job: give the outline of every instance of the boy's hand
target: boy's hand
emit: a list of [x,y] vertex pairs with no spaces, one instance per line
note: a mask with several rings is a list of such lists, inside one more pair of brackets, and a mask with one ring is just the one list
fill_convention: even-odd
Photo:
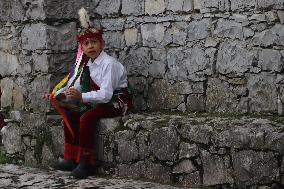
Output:
[[50,99],[54,96],[50,93],[46,94],[43,96],[43,99],[48,100],[52,100]]
[[65,93],[66,95],[76,100],[81,101],[82,101],[82,95],[79,91],[74,88],[70,88],[66,90]]

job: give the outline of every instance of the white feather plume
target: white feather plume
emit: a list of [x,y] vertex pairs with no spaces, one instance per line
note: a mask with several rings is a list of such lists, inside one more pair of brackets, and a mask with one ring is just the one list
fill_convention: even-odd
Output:
[[87,28],[92,26],[93,25],[91,21],[90,22],[90,18],[87,11],[83,6],[78,12],[79,16],[79,19],[82,27]]

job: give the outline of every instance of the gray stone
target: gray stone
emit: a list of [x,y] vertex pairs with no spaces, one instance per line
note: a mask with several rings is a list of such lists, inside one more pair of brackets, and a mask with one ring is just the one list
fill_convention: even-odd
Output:
[[154,163],[147,161],[146,164],[146,178],[148,179],[157,181],[163,183],[169,183],[170,181],[170,168],[165,166],[159,165],[161,164]]
[[166,61],[166,55],[167,57],[166,50],[163,48],[152,48],[152,56],[154,60],[155,60],[164,61],[162,62]]
[[207,38],[210,34],[211,27],[212,23],[212,21],[209,17],[209,19],[203,19],[199,21],[193,21],[189,23],[188,28],[188,34],[187,38],[190,42],[191,41],[199,40]]
[[266,47],[272,45],[284,45],[283,38],[284,40],[284,26],[280,24],[275,24],[271,29],[265,30],[260,33],[256,34],[252,41],[254,45],[257,45]]
[[252,64],[255,56],[257,55],[254,51],[250,51],[244,48],[242,44],[237,42],[225,41],[220,45],[218,53],[216,67],[216,71],[219,73],[225,74],[230,73],[235,73],[238,75],[242,74],[247,71],[248,71]]
[[281,72],[284,66],[284,62],[281,59],[281,55],[280,51],[267,49],[263,49],[259,54],[259,65],[262,70],[266,71]]
[[232,21],[223,19],[219,19],[217,23],[217,26],[213,33],[218,37],[223,38],[227,38],[238,39],[242,40],[244,37],[242,24],[237,22]]
[[277,11],[278,17],[280,21],[281,24],[284,24],[284,11]]
[[[179,92],[175,86],[170,84],[164,80],[155,80],[153,84],[150,86],[149,91],[151,91],[152,92],[148,94],[148,98],[151,103],[148,104],[150,108],[154,110],[161,109],[171,109],[176,107],[182,102],[183,102],[184,97],[183,96],[179,94]],[[158,99],[159,99],[159,101],[155,100]],[[182,90],[181,87],[180,90]]]
[[231,10],[233,11],[237,11],[248,10],[257,8],[257,5],[255,1],[253,0],[254,1],[250,0],[235,0],[231,2]]
[[140,161],[134,164],[122,164],[118,165],[118,175],[121,177],[127,178],[138,179],[145,178],[146,170],[146,168],[145,163]]
[[167,29],[165,37],[165,43],[168,44],[185,45],[187,37],[187,25],[189,25],[185,22],[175,22],[177,23],[172,23],[171,27],[168,29]]
[[[264,148],[264,145],[266,140],[265,138],[268,132],[266,131],[266,127],[259,124],[256,125],[252,124],[248,124],[250,125],[240,126],[235,126],[231,125],[231,129],[226,130],[222,131],[214,132],[213,137],[215,141],[216,142],[214,142],[216,146],[225,147],[231,147],[239,149],[245,149],[249,148],[256,149],[260,150]],[[230,123],[226,124],[230,125]]]
[[212,127],[207,125],[203,123],[204,124],[200,125],[202,124],[194,125],[195,124],[190,122],[186,124],[186,127],[183,127],[181,130],[182,137],[183,137],[193,142],[205,144],[209,144],[209,143],[211,140],[212,131],[213,131]]
[[144,159],[148,157],[150,153],[150,146],[148,144],[149,140],[148,142],[148,134],[145,133],[147,132],[139,132],[136,137],[137,137],[138,148],[139,158]]
[[198,155],[199,155],[199,151],[197,146],[198,145],[194,144],[185,143],[184,142],[180,144],[179,159],[189,158],[194,157]]
[[24,152],[23,151],[23,145],[21,137],[21,129],[18,125],[13,123],[9,123],[8,125],[4,127],[5,128],[1,130],[2,140],[3,145],[6,153],[7,153],[8,156],[12,156],[16,154]]
[[24,97],[24,95],[25,91],[23,91],[21,86],[19,86],[15,83],[14,82],[13,91],[13,109],[16,110],[23,110],[25,106]]
[[264,148],[272,150],[277,152],[281,154],[284,154],[284,143],[283,138],[284,140],[284,135],[283,133],[273,132],[267,132],[265,136],[265,141]]
[[130,131],[121,131],[117,133],[116,132],[115,137],[118,147],[118,152],[120,160],[126,162],[138,159],[138,151],[134,134],[134,132]]
[[18,74],[18,71],[20,67],[20,64],[17,56],[15,55],[14,55],[0,51],[0,65],[1,69],[0,70],[0,74],[2,77],[14,75]]
[[211,112],[233,112],[240,111],[247,112],[248,110],[246,106],[243,106],[241,102],[239,102],[239,98],[246,95],[246,93],[244,93],[246,90],[245,86],[240,85],[240,86],[235,88],[228,83],[217,78],[213,78],[208,80],[208,87],[206,92],[207,96],[206,101],[206,109]]
[[203,184],[201,184],[200,174],[198,171],[196,172],[184,175],[179,176],[179,181],[177,182],[181,183],[182,186],[187,187],[199,187]]
[[219,11],[223,12],[231,10],[230,9],[230,5],[229,0],[201,0],[199,3],[200,8],[199,8],[201,13],[211,12],[215,12]]
[[279,170],[277,167],[277,158],[273,153],[269,152],[256,152],[249,150],[251,151],[246,151],[234,152],[232,155],[233,164],[234,170],[234,176],[236,180],[238,187],[243,187],[254,184],[258,183],[267,184],[265,183],[270,183],[274,181],[279,181]]
[[187,79],[187,69],[184,64],[183,61],[185,54],[184,56],[183,50],[184,52],[183,48],[171,48],[168,50],[167,57],[167,66],[169,70],[167,72],[167,78],[174,80],[183,80]]
[[152,23],[148,24],[143,24],[141,27],[141,32],[143,41],[143,45],[145,46],[154,47],[161,46],[161,44],[164,38],[165,32],[165,26],[164,28],[163,24],[155,24]]
[[105,1],[100,1],[98,5],[95,10],[95,12],[103,16],[110,15],[115,15],[119,14],[120,10],[121,2],[121,0],[103,0]]
[[62,145],[64,142],[64,136],[63,127],[61,126],[51,126],[50,130],[52,138],[52,144],[54,148],[54,153],[55,155],[59,155],[63,156],[64,152],[64,146]]
[[121,12],[122,14],[131,15],[140,15],[144,13],[144,0],[122,0],[122,7]]
[[195,171],[196,169],[192,162],[193,161],[188,160],[184,160],[182,161],[176,165],[174,166],[172,174],[173,173],[191,173]]
[[186,106],[188,111],[193,112],[201,112],[205,110],[206,108],[205,101],[206,103],[205,98],[205,96],[204,95],[196,94],[192,94],[187,97]]
[[132,28],[130,29],[126,29],[125,28],[124,35],[126,46],[130,46],[135,45],[138,41],[138,30],[136,28]]
[[255,74],[250,74],[247,76],[248,80],[248,84],[247,85],[249,92],[249,96],[248,96],[250,99],[249,104],[249,108],[250,112],[258,112],[265,111],[276,112],[277,110],[277,103],[276,80],[276,75],[274,74],[263,72],[265,73]]
[[98,121],[98,133],[101,134],[105,134],[114,133],[114,131],[120,127],[121,119],[121,117],[117,117],[113,118],[108,118],[102,119]]
[[145,47],[141,47],[137,49],[131,49],[127,55],[123,57],[120,57],[121,63],[122,61],[125,67],[129,75],[141,76],[141,75],[147,77],[149,73],[149,69],[148,67],[150,63],[150,49]]
[[283,174],[284,166],[284,160],[282,157],[281,169],[280,167],[281,171],[281,177],[280,178],[282,186],[284,183],[284,172]]
[[34,66],[34,70],[37,71],[45,73],[51,73],[59,75],[62,77],[62,74],[67,75],[66,71],[67,72],[74,65],[75,61],[75,53],[69,53],[49,54],[41,54],[33,53],[32,57],[33,57]]
[[50,148],[51,147],[48,147],[45,143],[42,148],[42,152],[41,154],[42,158],[41,161],[41,165],[44,167],[49,167],[56,162],[56,156],[55,158],[54,154]]
[[145,13],[151,15],[157,15],[164,12],[164,11],[166,7],[166,5],[165,0],[145,0]]
[[193,1],[189,0],[169,0],[169,2],[167,6],[167,10],[170,10],[174,12],[180,12],[185,11],[183,12],[188,12],[193,10]]
[[227,156],[221,157],[216,155],[212,155],[206,151],[202,151],[202,155],[201,156],[203,164],[203,171],[204,169],[203,177],[203,181],[204,185],[208,186],[221,184],[228,183],[233,183],[234,181],[232,175],[232,170],[230,166],[230,160],[229,156]]
[[20,1],[12,0],[2,0],[0,3],[1,10],[0,13],[0,20],[3,21],[23,21],[24,19],[25,11],[23,6]]
[[[214,65],[210,64],[209,60],[206,56],[205,52],[202,48],[196,47],[192,47],[194,48],[187,48],[189,49],[185,51],[185,57],[184,62],[183,62],[187,69],[187,71],[189,75],[190,80],[192,76],[198,73],[201,73],[203,75],[211,75],[213,71],[213,66]],[[200,74],[198,75],[200,78]]]
[[29,167],[38,165],[38,162],[35,157],[35,153],[34,150],[28,149],[25,151],[24,157],[25,159],[24,164],[25,166],[29,166]]
[[149,66],[149,73],[152,77],[159,78],[163,78],[164,74],[165,76],[166,68],[166,64],[162,62],[158,61],[151,61],[151,64]]
[[40,111],[43,112],[48,112],[50,109],[50,105],[49,101],[45,100],[43,100],[44,95],[49,93],[50,89],[51,89],[50,84],[51,86],[50,80],[51,82],[51,75],[46,75],[48,76],[37,76],[30,84],[28,92],[29,91],[28,101],[30,102],[29,104],[29,108],[31,108],[34,110]]
[[155,129],[151,134],[150,136],[151,146],[152,153],[160,160],[165,160],[174,161],[176,157],[175,156],[177,147],[180,139],[175,129],[170,127],[168,128],[164,127],[160,129]]
[[283,2],[284,4],[284,1],[282,0],[273,0],[269,1],[263,0],[257,0],[257,2],[258,8],[263,9],[273,8],[276,9],[283,9],[284,7]]
[[13,103],[13,97],[12,99],[13,95],[13,89],[14,83],[12,79],[8,78],[3,78],[5,79],[2,79],[0,83],[0,87],[2,92],[1,99],[1,108],[4,108],[11,107]]
[[26,25],[22,33],[22,45],[23,49],[30,50],[35,50],[39,49],[43,50],[45,49],[60,50],[73,50],[77,47],[76,38],[75,39],[76,33],[76,26],[75,22],[71,22],[73,23],[64,24],[56,27],[40,23],[36,24]]
[[114,31],[118,31],[119,29],[119,31],[123,30],[125,21],[125,20],[121,18],[119,19],[105,19],[101,21],[102,27],[108,30]]

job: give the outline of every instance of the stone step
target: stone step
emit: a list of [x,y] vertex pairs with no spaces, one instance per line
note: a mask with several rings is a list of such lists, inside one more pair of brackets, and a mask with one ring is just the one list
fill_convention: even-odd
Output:
[[4,165],[0,165],[0,175],[1,173],[0,182],[0,188],[24,188],[41,189],[45,188],[78,189],[86,188],[103,189],[123,189],[127,188],[136,189],[142,189],[146,188],[151,189],[178,189],[182,187],[175,187],[167,185],[163,185],[155,183],[122,179],[108,178],[104,177],[91,176],[87,179],[83,180],[75,180],[70,177],[68,172],[54,171],[50,171],[13,165],[6,164]]
[[[100,120],[96,134],[95,147],[97,154],[97,159],[100,165],[98,172],[107,175],[135,179],[143,179],[156,182],[187,187],[207,187],[220,186],[236,188],[242,188],[261,185],[267,187],[284,184],[284,164],[283,160],[284,150],[284,130],[283,117],[264,116],[260,117],[238,116],[214,116],[207,114],[198,115],[194,114],[179,115],[160,113],[155,113],[133,114],[121,117]],[[59,118],[55,116],[53,121],[35,129],[26,128],[15,123],[9,123],[9,127],[2,134],[6,153],[15,163],[24,162],[25,165],[36,165],[47,166],[63,152],[63,133]],[[31,119],[35,125],[36,119]],[[57,127],[54,123],[59,123]]]

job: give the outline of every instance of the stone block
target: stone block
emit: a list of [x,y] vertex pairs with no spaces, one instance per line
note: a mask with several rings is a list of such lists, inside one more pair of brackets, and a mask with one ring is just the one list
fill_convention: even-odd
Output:
[[205,144],[209,144],[211,141],[213,128],[212,127],[205,124],[204,125],[198,124],[199,125],[194,125],[190,123],[189,123],[186,125],[188,126],[181,129],[182,137],[183,137],[193,142]]
[[22,48],[26,50],[44,50],[49,49],[57,51],[61,50],[62,51],[72,50],[76,49],[77,45],[76,36],[76,25],[74,21],[73,23],[69,23],[61,25],[56,27],[47,25],[42,23],[28,25],[27,24],[23,30],[22,35]]
[[151,61],[150,65],[149,66],[149,73],[152,77],[157,78],[163,78],[164,74],[165,76],[166,70],[166,64],[164,62],[158,61]]
[[49,167],[57,161],[56,157],[55,157],[54,153],[50,148],[50,147],[45,144],[44,144],[42,148],[41,157],[42,157],[41,162],[41,166],[45,167]]
[[51,105],[50,105],[49,101],[43,99],[44,95],[49,93],[51,89],[51,75],[48,75],[44,76],[38,76],[30,83],[28,91],[29,91],[29,95],[27,101],[28,99],[29,104],[29,108],[34,109],[32,110],[42,112],[46,112],[50,111],[50,109]]
[[217,12],[222,11],[220,12],[225,12],[230,10],[230,4],[229,0],[195,0],[194,3],[195,9],[200,10],[201,13],[213,12]]
[[18,71],[20,67],[20,63],[17,55],[15,55],[7,53],[0,51],[0,65],[1,69],[0,70],[0,74],[2,77],[9,76],[13,76],[17,75]]
[[174,166],[172,174],[173,173],[191,173],[195,171],[196,169],[196,168],[193,164],[191,160],[184,160],[182,161],[176,165]]
[[200,174],[197,170],[197,172],[192,173],[179,176],[179,180],[178,181],[182,186],[187,187],[199,187],[203,184],[201,184]]
[[180,141],[180,139],[177,132],[174,128],[170,127],[169,128],[165,127],[158,129],[154,129],[152,133],[150,135],[150,148],[154,156],[158,158],[160,160],[164,160],[173,161],[177,158],[175,156],[179,141]]
[[284,63],[281,59],[281,55],[280,51],[267,49],[264,49],[259,52],[259,61],[258,63],[261,69],[264,71],[281,72],[282,69],[283,71]]
[[188,41],[192,41],[204,39],[208,37],[209,37],[212,23],[212,20],[210,19],[201,19],[203,20],[194,21],[190,22],[188,26],[188,34],[187,39]]
[[182,142],[180,145],[179,158],[180,159],[185,159],[197,156],[198,154],[199,156],[199,152],[198,147],[196,144],[191,144]]
[[234,73],[238,75],[242,75],[243,73],[248,71],[251,67],[254,59],[256,56],[256,52],[254,51],[250,51],[244,48],[243,44],[239,43],[240,42],[224,41],[220,46],[217,57],[216,70],[219,73],[223,74]]
[[223,156],[213,155],[205,151],[202,151],[201,159],[202,159],[204,173],[203,174],[203,182],[205,186],[217,185],[224,184],[230,184],[234,183],[234,181],[232,175],[232,169],[230,166],[230,157],[228,156]]
[[215,35],[220,38],[227,38],[238,39],[243,40],[244,38],[243,29],[242,24],[234,21],[222,19],[219,19],[217,23],[217,26],[213,33]]
[[280,21],[281,24],[284,24],[284,11],[277,11],[278,17]]
[[155,24],[151,23],[149,24],[143,24],[141,27],[141,31],[143,43],[144,46],[154,47],[161,46],[161,44],[164,38],[165,34],[165,26],[164,28],[163,24]]
[[[179,93],[175,87],[164,80],[155,80],[153,84],[150,86],[149,91],[151,91],[152,92],[148,94],[148,101],[150,109],[156,110],[159,109],[170,109],[175,108],[184,101],[184,97],[181,95]],[[159,101],[156,100],[159,99]]]
[[97,129],[97,132],[102,135],[107,135],[111,133],[115,133],[113,132],[120,127],[121,119],[121,117],[116,117],[114,118],[106,118],[99,120],[98,125],[99,125]]
[[191,0],[170,0],[167,6],[167,10],[170,10],[174,12],[188,12],[193,10],[193,1]]
[[280,24],[276,24],[270,29],[268,29],[256,34],[253,38],[252,40],[252,44],[255,45],[267,47],[273,45],[284,45],[284,40],[283,42],[284,36],[284,26]]
[[140,161],[134,164],[128,165],[130,164],[119,164],[118,167],[118,175],[121,177],[126,177],[135,179],[140,179],[144,177],[145,177],[146,171],[146,167],[144,162]]
[[141,48],[134,49],[130,49],[130,51],[125,55],[120,57],[121,62],[124,64],[129,75],[136,76],[146,76],[146,78],[149,74],[149,67],[148,69],[150,62],[150,54],[151,52],[149,48],[145,47],[139,47]]
[[188,111],[193,112],[201,112],[205,110],[206,109],[205,100],[205,96],[203,95],[196,94],[192,94],[187,97],[186,106]]
[[17,124],[13,123],[7,123],[9,124],[5,126],[4,129],[1,130],[2,140],[5,151],[6,152],[8,156],[12,156],[16,154],[23,153],[23,149],[24,145],[21,138],[21,129]]
[[32,57],[33,59],[34,70],[39,72],[46,73],[52,73],[55,75],[60,75],[62,78],[62,75],[67,74],[68,70],[70,70],[75,64],[75,62],[76,54],[72,52],[65,52],[67,53],[53,54],[41,54],[33,53]]
[[5,78],[1,80],[0,84],[1,92],[2,92],[1,99],[1,108],[6,108],[10,107],[11,108],[13,104],[13,95],[14,81],[12,79],[8,78]]
[[101,20],[101,23],[102,27],[109,31],[120,31],[124,29],[124,27],[125,19],[121,18],[117,19],[105,19]]
[[118,15],[120,13],[121,1],[122,0],[103,0],[105,1],[100,1],[98,5],[95,10],[95,12],[103,16],[110,15]]
[[23,110],[25,106],[24,96],[25,94],[25,90],[21,89],[24,87],[22,86],[17,85],[19,84],[14,83],[13,90],[13,98],[12,96],[13,102],[13,110]]
[[135,28],[131,28],[129,29],[125,29],[124,34],[125,37],[123,38],[125,38],[126,46],[130,46],[135,45],[138,41],[138,30]]
[[181,47],[177,47],[179,48],[173,47],[175,48],[169,48],[167,54],[167,64],[168,70],[166,74],[167,74],[167,78],[171,79],[172,80],[186,80],[187,78],[187,69],[184,64],[184,49]]
[[127,15],[140,15],[144,14],[144,6],[145,0],[122,0],[122,6],[121,13]]
[[146,171],[145,178],[148,179],[153,180],[159,182],[166,183],[170,183],[170,167],[160,165],[160,164],[149,162],[151,161],[146,161],[145,163],[146,167]]
[[[49,19],[71,19],[78,18],[78,10],[82,7],[84,7],[89,10],[89,14],[92,16],[94,14],[93,11],[94,7],[97,6],[98,2],[98,0],[90,1],[91,0],[86,0],[74,1],[70,2],[69,0],[44,0],[44,5],[43,3],[44,8],[43,8],[45,13],[45,17]],[[107,7],[106,5],[105,9]]]
[[278,161],[276,156],[271,152],[257,152],[250,150],[246,151],[234,152],[232,155],[233,164],[234,172],[234,176],[236,180],[236,183],[238,187],[245,187],[250,185],[259,183],[263,184],[267,184],[272,182],[275,181],[279,181],[279,169],[277,166]]
[[145,159],[150,156],[149,155],[151,150],[150,151],[150,146],[148,144],[149,140],[148,142],[149,134],[146,132],[139,132],[136,137],[137,138],[138,148],[139,158],[141,159]]
[[21,1],[15,0],[1,0],[0,3],[1,10],[0,11],[0,21],[6,21],[10,22],[17,21],[22,21],[26,18],[24,18],[25,14],[25,11]]
[[258,8],[261,9],[272,9],[270,8],[277,9],[283,9],[284,7],[284,1],[282,0],[273,0],[269,1],[263,0],[256,0]]
[[125,41],[123,33],[119,31],[109,31],[104,33],[104,38],[106,43],[106,47],[111,48],[123,49],[125,46]]
[[255,74],[248,74],[247,79],[248,77],[248,83],[247,87],[249,91],[249,94],[248,98],[250,98],[249,104],[249,108],[250,112],[261,112],[265,111],[270,112],[277,112],[277,101],[276,80],[276,75],[275,75],[271,73],[263,72],[265,73]]
[[170,28],[166,30],[165,37],[165,42],[166,44],[170,44],[185,45],[187,37],[187,32],[188,24],[185,22],[174,22],[176,23],[172,23]]
[[118,147],[118,154],[120,159],[119,160],[123,162],[127,162],[132,161],[138,159],[138,151],[135,138],[134,133],[133,131],[121,131],[115,134],[115,139],[117,143]]
[[64,154],[64,137],[63,128],[60,124],[60,126],[52,125],[50,125],[50,129],[52,140],[52,144],[54,148],[54,152],[53,153],[58,156],[58,155],[63,156]]
[[165,0],[145,0],[145,14],[153,15],[157,15],[164,12],[166,8],[166,4]]
[[231,2],[231,10],[234,11],[252,10],[257,8],[257,2],[254,0],[235,0]]

